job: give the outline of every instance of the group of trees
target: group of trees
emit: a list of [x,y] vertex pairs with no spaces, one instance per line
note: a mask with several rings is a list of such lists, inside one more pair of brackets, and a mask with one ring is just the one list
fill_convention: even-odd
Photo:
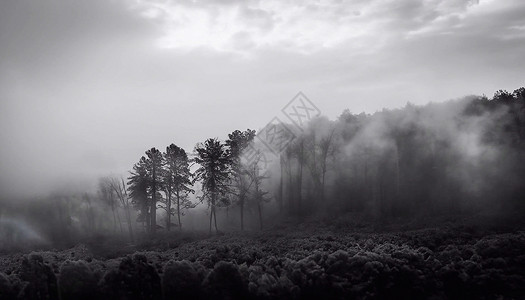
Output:
[[348,211],[368,213],[377,220],[425,215],[470,213],[474,211],[503,209],[507,212],[525,208],[522,200],[525,195],[522,179],[525,175],[525,89],[521,88],[512,92],[498,91],[491,100],[484,96],[474,96],[449,102],[419,106],[408,104],[403,109],[385,110],[372,114],[352,114],[347,110],[335,121],[323,117],[312,120],[299,132],[290,144],[281,154],[274,167],[275,194],[282,210],[290,215],[302,216],[329,210],[331,214]]
[[[194,159],[189,159],[185,150],[173,144],[167,147],[163,154],[155,148],[149,149],[134,167],[128,182],[128,188],[132,203],[139,213],[137,221],[144,223],[145,230],[153,234],[158,226],[156,220],[157,208],[162,208],[166,213],[166,230],[169,231],[171,226],[171,216],[177,214],[178,225],[181,229],[181,215],[185,210],[196,207],[197,203],[191,201],[189,195],[195,193],[193,187],[196,182],[201,182],[201,192],[196,198],[202,203],[206,203],[209,210],[209,229],[211,233],[213,223],[217,232],[217,208],[238,206],[240,210],[240,229],[244,230],[244,214],[246,203],[254,204],[257,208],[260,226],[262,229],[262,203],[268,201],[267,193],[263,188],[262,180],[266,177],[261,175],[259,163],[261,155],[257,150],[252,156],[249,162],[243,162],[242,158],[248,147],[253,147],[255,131],[249,129],[245,131],[237,130],[228,135],[228,139],[224,142],[214,138],[207,139],[204,143],[197,144],[194,150]],[[199,165],[195,171],[191,173],[190,168],[194,164]]]
[[[100,178],[97,193],[56,193],[38,201],[14,202],[2,206],[2,215],[27,216],[33,226],[54,242],[68,241],[71,237],[90,236],[102,232],[128,233],[132,240],[140,223],[147,232],[154,233],[158,226],[156,216],[165,217],[165,228],[168,232],[174,226],[182,228],[182,215],[200,202],[206,205],[209,213],[209,230],[217,229],[217,212],[235,212],[239,217],[239,229],[246,229],[248,211],[263,228],[263,206],[267,217],[274,212],[301,219],[313,214],[324,213],[335,216],[348,212],[364,213],[380,223],[389,219],[423,217],[481,212],[525,213],[525,184],[525,87],[512,92],[498,91],[493,97],[473,96],[458,100],[421,106],[407,104],[404,108],[380,111],[373,114],[353,114],[346,110],[335,121],[322,117],[311,119],[302,129],[281,131],[290,142],[282,152],[268,161],[269,150],[257,143],[254,130],[233,131],[224,142],[215,138],[197,144],[191,156],[173,143],[162,152],[153,147],[134,165],[128,180],[113,176]],[[273,198],[275,203],[265,205]]]
[[[115,232],[117,229],[117,222],[121,232],[123,232],[122,223],[119,212],[119,207],[123,207],[130,238],[132,241],[134,237],[132,217],[130,209],[130,200],[128,196],[126,185],[123,178],[111,177],[104,177],[99,180],[99,197],[102,202],[111,209],[113,220],[113,228]],[[93,210],[91,206],[91,199],[86,193],[83,198],[88,205],[88,219],[89,223],[94,224],[94,217]]]
[[186,210],[195,206],[189,199],[189,195],[195,191],[192,188],[193,184],[190,169],[190,160],[185,150],[171,143],[163,154],[156,148],[149,149],[134,166],[128,181],[128,188],[133,205],[139,213],[137,221],[142,223],[147,232],[154,233],[158,225],[156,220],[157,216],[157,208],[163,209],[166,213],[166,230],[170,231],[172,224],[172,216],[177,215],[177,227],[182,228],[181,216]]
[[[153,148],[135,165],[129,183],[132,202],[139,211],[139,220],[145,223],[149,231],[154,231],[156,208],[161,206],[167,213],[167,230],[171,214],[177,213],[180,221],[180,211],[195,206],[188,199],[194,183],[198,181],[203,185],[197,198],[208,205],[210,232],[214,223],[217,231],[217,209],[238,207],[241,231],[245,226],[245,212],[247,205],[256,211],[262,229],[262,204],[274,198],[277,210],[284,215],[302,217],[317,213],[366,212],[379,221],[391,218],[463,213],[483,209],[525,209],[520,200],[525,194],[521,179],[525,174],[525,88],[520,88],[513,92],[499,91],[490,99],[484,96],[473,96],[458,100],[423,106],[408,105],[402,109],[385,110],[371,114],[353,114],[346,110],[335,121],[324,117],[314,118],[288,138],[291,142],[262,173],[260,161],[268,150],[254,142],[255,130],[233,131],[224,142],[217,139],[209,139],[194,148],[194,159],[189,159],[183,149],[170,145],[164,154]],[[247,150],[254,152],[249,161],[243,161]],[[193,174],[189,169],[191,162],[199,166]],[[282,130],[283,134],[290,134],[290,130]]]

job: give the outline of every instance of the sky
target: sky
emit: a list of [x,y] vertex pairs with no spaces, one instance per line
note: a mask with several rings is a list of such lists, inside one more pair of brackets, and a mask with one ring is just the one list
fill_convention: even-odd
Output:
[[422,104],[445,101],[473,94],[490,96],[498,89],[512,90],[525,84],[525,2],[520,0],[426,0],[422,1],[408,0],[319,0],[315,1],[273,0],[178,0],[0,0],[0,193],[5,196],[23,195],[27,196],[94,183],[100,175],[125,175],[148,148],[156,147],[163,151],[172,142],[191,152],[196,144],[210,137],[226,138],[228,133],[236,129],[260,129],[275,116],[281,116],[281,109],[301,90],[328,118],[336,118],[345,108],[355,113],[402,107],[407,103]]

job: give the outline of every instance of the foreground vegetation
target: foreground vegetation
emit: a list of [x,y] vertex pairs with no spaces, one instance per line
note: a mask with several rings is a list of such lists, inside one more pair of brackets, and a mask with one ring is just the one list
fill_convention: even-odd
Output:
[[211,237],[205,234],[174,233],[159,236],[154,240],[149,239],[127,247],[103,248],[103,240],[60,251],[43,251],[26,254],[14,253],[0,256],[0,298],[41,299],[85,299],[101,298],[114,299],[362,299],[469,299],[515,299],[525,297],[525,232],[506,226],[482,226],[456,221],[442,223],[440,227],[409,230],[394,228],[380,232],[375,230],[373,224],[356,222],[351,223],[342,219],[294,224],[286,223],[262,232],[224,234]]

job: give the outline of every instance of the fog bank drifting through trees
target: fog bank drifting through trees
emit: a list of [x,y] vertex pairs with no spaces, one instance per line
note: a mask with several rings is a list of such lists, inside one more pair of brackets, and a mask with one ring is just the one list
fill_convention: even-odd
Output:
[[[403,108],[383,111],[372,114],[355,114],[345,111],[335,121],[322,117],[311,120],[296,136],[290,145],[266,166],[259,162],[262,169],[256,194],[250,184],[246,198],[241,203],[234,190],[242,187],[230,180],[231,187],[219,191],[217,208],[219,227],[225,230],[238,230],[242,224],[240,204],[246,209],[244,217],[251,231],[278,215],[282,218],[296,217],[300,220],[311,216],[328,214],[334,216],[349,212],[363,214],[379,225],[396,220],[408,221],[420,218],[451,215],[467,216],[480,213],[523,214],[525,189],[522,179],[525,174],[525,88],[520,88],[513,92],[497,91],[493,98],[474,96],[464,99],[418,106],[408,104]],[[105,196],[101,191],[97,193],[79,193],[73,194],[57,192],[50,196],[28,201],[3,200],[0,215],[3,241],[23,244],[73,241],[82,236],[91,236],[101,233],[113,233],[127,235],[127,231],[141,232],[142,228],[137,221],[137,213],[128,209],[134,195],[127,193],[126,198]],[[200,182],[195,182],[193,187],[198,193],[189,195],[185,208],[197,210],[181,218],[191,224],[188,229],[205,228],[209,214],[203,213],[209,206],[204,205],[194,206],[204,200]],[[157,225],[166,224],[166,212],[171,209],[157,211]],[[255,201],[257,193],[263,193],[268,201]],[[226,151],[231,151],[231,144],[219,141]],[[159,201],[166,203],[165,194],[159,193]],[[263,147],[261,154],[270,155]],[[255,146],[260,146],[255,137]],[[117,176],[115,182],[122,182]]]

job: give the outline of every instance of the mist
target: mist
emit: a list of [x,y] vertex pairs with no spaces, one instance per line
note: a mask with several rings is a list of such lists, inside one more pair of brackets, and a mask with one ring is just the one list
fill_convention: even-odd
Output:
[[21,0],[0,2],[0,246],[0,299],[295,299],[525,299],[525,94],[523,71],[525,67],[525,1],[460,0],[420,1],[407,0],[341,1],[135,0]]
[[[521,178],[524,174],[522,142],[524,131],[522,89],[517,89],[512,93],[498,91],[491,100],[483,96],[471,96],[445,102],[422,105],[408,104],[402,108],[382,110],[373,114],[353,114],[347,109],[337,118],[332,120],[324,116],[313,118],[301,127],[283,123],[279,125],[294,129],[286,148],[276,154],[262,142],[263,133],[256,133],[247,144],[251,150],[256,149],[261,157],[256,162],[257,174],[261,174],[260,189],[265,194],[263,202],[256,202],[249,193],[241,206],[235,192],[225,191],[216,207],[220,231],[239,231],[239,224],[245,223],[247,230],[257,230],[264,227],[271,227],[291,216],[300,222],[315,217],[341,217],[348,213],[364,215],[379,228],[400,222],[416,224],[441,217],[470,218],[485,214],[497,215],[501,218],[519,218],[524,208],[521,201],[524,190]],[[69,183],[82,178],[71,178],[60,187],[36,197],[3,197],[1,214],[3,246],[71,245],[101,234],[114,234],[126,239],[128,234],[146,234],[148,230],[144,222],[144,215],[151,212],[140,209],[140,198],[135,198],[130,179],[134,173],[131,165],[127,174],[99,176],[98,183],[73,184]],[[187,209],[181,210],[181,227],[191,231],[207,231],[211,205],[205,187],[197,181],[191,184],[192,192],[187,194]],[[156,213],[159,230],[166,230],[167,215],[160,205]],[[248,171],[255,161],[242,161],[241,167]],[[188,159],[191,174],[197,170],[198,164]],[[169,195],[163,190],[158,201],[165,203]],[[192,158],[198,154],[194,151],[188,152]],[[179,225],[170,220],[175,231]],[[248,147],[241,155],[247,156]],[[119,189],[122,194],[115,193]]]

